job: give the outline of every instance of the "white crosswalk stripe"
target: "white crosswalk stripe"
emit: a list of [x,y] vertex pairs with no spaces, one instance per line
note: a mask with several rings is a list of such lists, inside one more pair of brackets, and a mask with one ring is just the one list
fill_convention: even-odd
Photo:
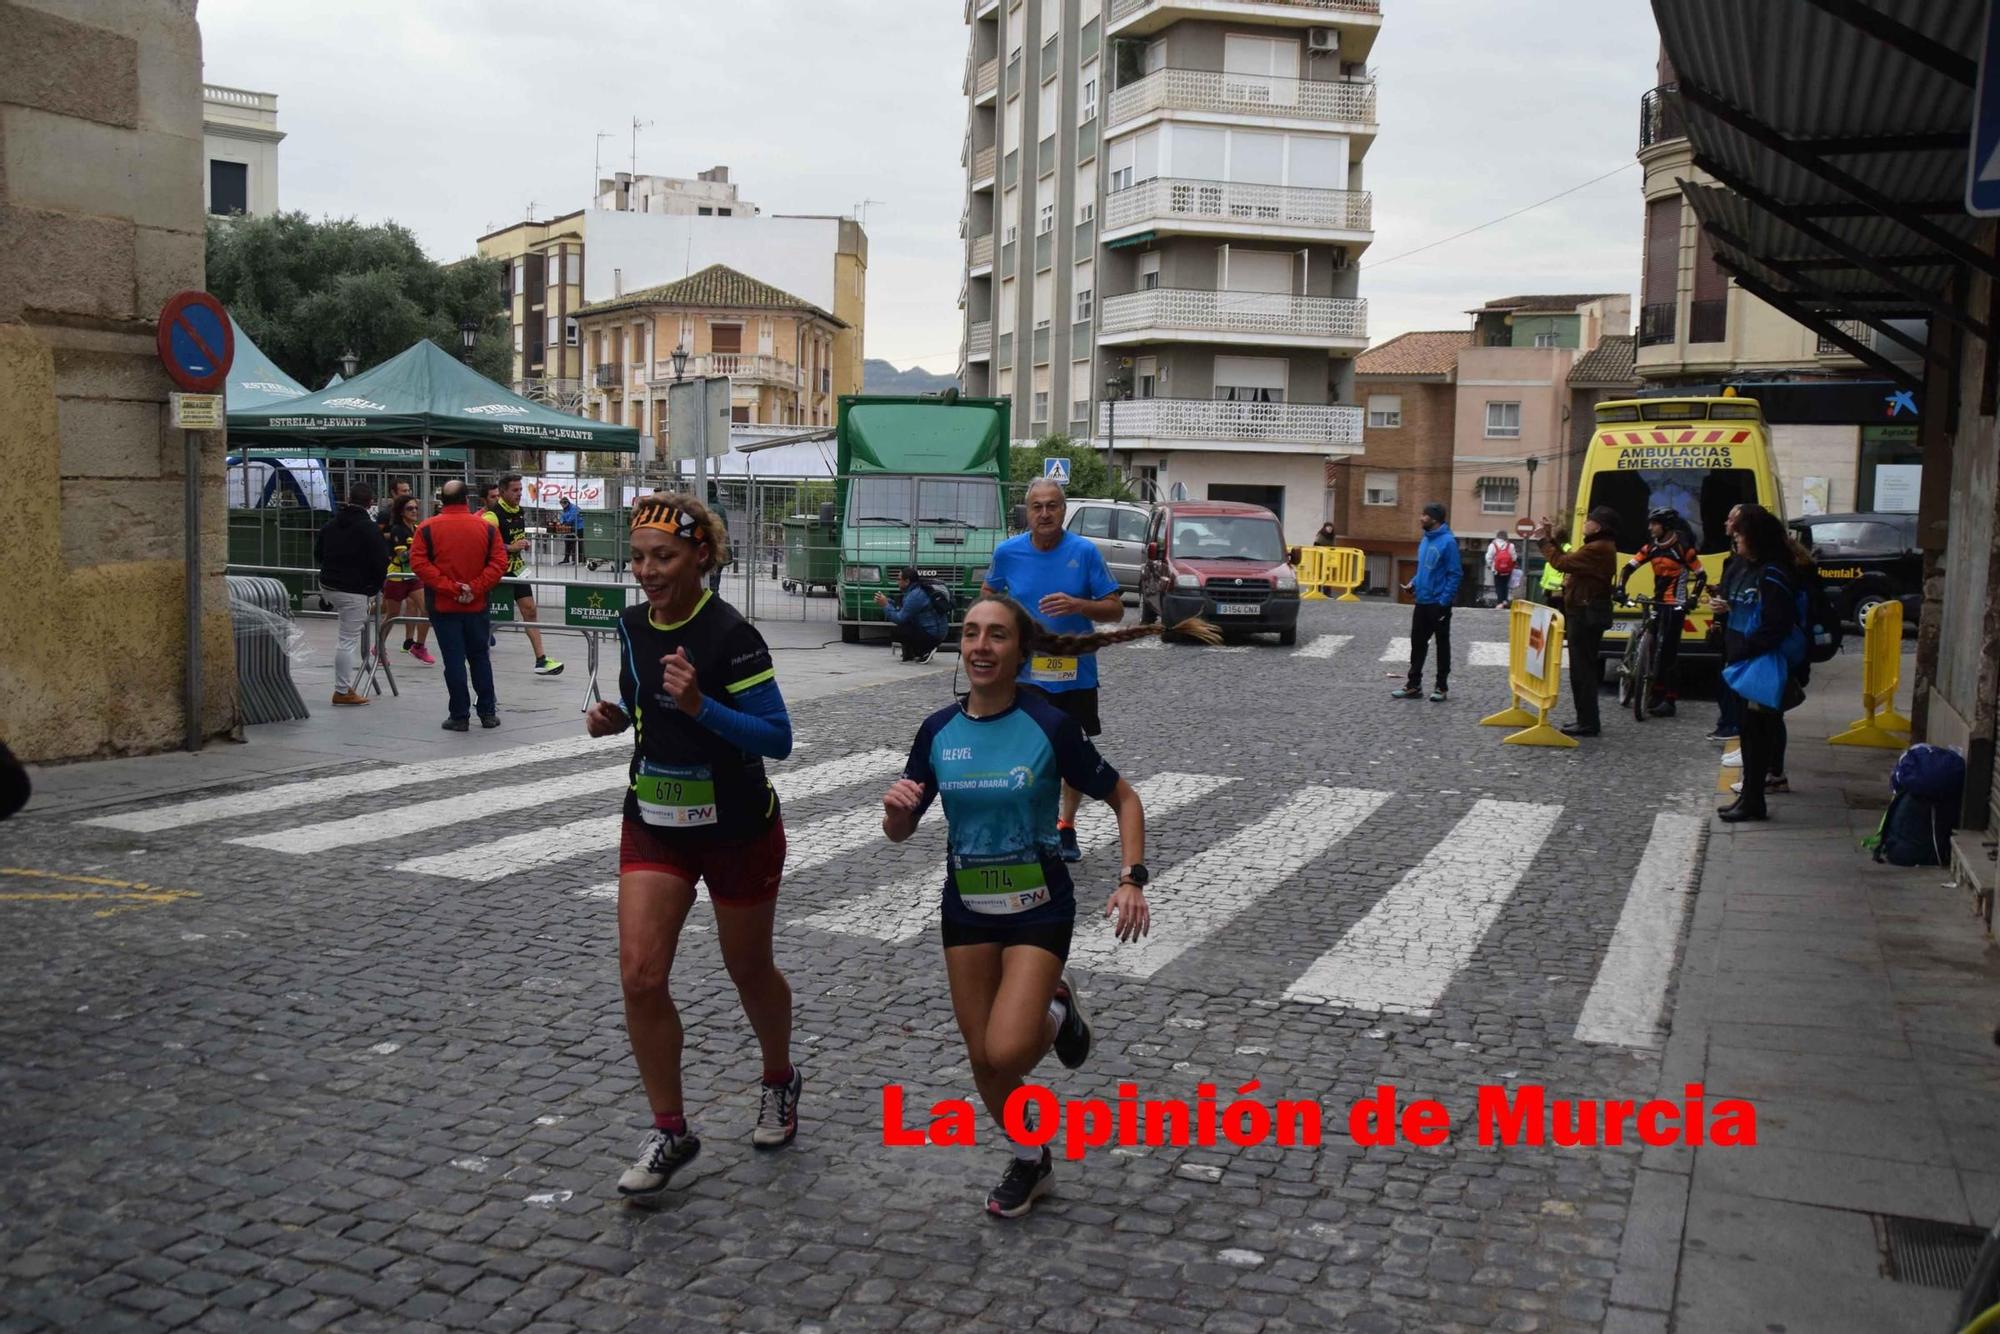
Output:
[[[592,855],[617,846],[622,828],[621,812],[529,831],[468,848],[416,858],[398,864],[396,869],[474,882],[490,882],[522,868]],[[877,749],[772,776],[781,801],[799,801],[900,770],[906,756],[891,749]],[[832,826],[852,817],[835,815],[807,827],[788,839],[795,847],[810,834],[814,840],[811,847],[832,846]]]
[[1294,656],[1315,659],[1331,659],[1354,638],[1348,635],[1322,635],[1316,637],[1308,643],[1297,650]]
[[[886,941],[913,939],[938,918],[943,869],[941,865],[796,921],[794,925]],[[1164,772],[1135,784],[1149,822],[1237,782],[1235,778]],[[1090,802],[1080,809],[1077,827],[1079,846],[1088,853],[1117,843],[1116,816],[1102,803]]]
[[1453,977],[1470,959],[1530,867],[1559,814],[1560,806],[1483,799],[1330,950],[1288,987],[1286,999],[1339,1004],[1351,1008],[1427,1014],[1435,1007]]
[[511,812],[623,787],[629,772],[628,762],[535,782],[486,788],[445,798],[330,822],[292,827],[274,832],[228,840],[232,844],[299,855],[407,836],[411,828],[430,829],[490,818]]
[[1610,946],[1586,999],[1574,1036],[1580,1041],[1657,1049],[1662,1039],[1660,1024],[1682,924],[1699,876],[1701,840],[1707,821],[1693,816],[1662,813],[1656,816],[1652,831],[1628,891]]
[[1154,916],[1152,934],[1135,943],[1120,943],[1102,919],[1079,924],[1070,959],[1093,971],[1148,978],[1250,908],[1347,836],[1389,798],[1387,792],[1342,788],[1308,787],[1271,812],[1225,840],[1161,873],[1146,891]]
[[[1509,645],[1505,642],[1472,641],[1469,645],[1464,665],[1475,667],[1509,667]],[[1380,659],[1384,663],[1409,663],[1412,646],[1411,639],[1407,636],[1391,637]],[[1434,662],[1436,649],[1433,643],[1431,653]],[[1454,646],[1454,654],[1460,651]]]
[[572,736],[562,740],[466,755],[448,759],[389,766],[358,773],[302,781],[86,820],[80,823],[140,833],[152,833],[235,816],[254,816],[351,797],[510,769],[592,753],[618,754],[630,741]]

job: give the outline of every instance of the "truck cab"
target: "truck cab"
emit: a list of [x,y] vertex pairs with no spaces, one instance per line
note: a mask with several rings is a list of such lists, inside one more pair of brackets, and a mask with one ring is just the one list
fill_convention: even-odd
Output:
[[865,626],[888,621],[874,600],[877,593],[895,595],[898,569],[913,565],[922,577],[948,587],[961,609],[977,597],[996,545],[1007,536],[1003,488],[1008,474],[1009,403],[1005,400],[961,398],[950,392],[937,396],[843,396],[839,402],[836,434],[840,564],[838,598],[843,642],[859,643]]

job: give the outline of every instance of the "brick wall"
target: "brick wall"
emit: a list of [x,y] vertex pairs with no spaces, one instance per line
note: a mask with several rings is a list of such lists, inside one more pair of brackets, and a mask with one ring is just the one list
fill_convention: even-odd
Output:
[[[1431,499],[1449,501],[1456,392],[1451,384],[1434,380],[1377,380],[1356,378],[1356,400],[1365,404],[1371,395],[1394,394],[1402,398],[1402,425],[1398,428],[1365,427],[1363,455],[1344,461],[1337,485],[1338,526],[1341,539],[1366,551],[1405,554],[1413,550],[1420,531],[1418,520],[1423,505]],[[1394,507],[1363,504],[1369,472],[1395,472],[1397,479],[1397,502]]]

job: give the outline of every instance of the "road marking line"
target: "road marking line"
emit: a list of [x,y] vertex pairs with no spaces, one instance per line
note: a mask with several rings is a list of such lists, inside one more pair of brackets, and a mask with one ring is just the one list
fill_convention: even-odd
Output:
[[1612,940],[1585,1002],[1574,1034],[1578,1041],[1651,1049],[1661,1046],[1661,1020],[1683,921],[1697,885],[1706,819],[1663,812],[1655,817],[1652,832],[1630,885]]
[[[396,869],[466,881],[489,882],[530,866],[579,858],[617,847],[622,833],[623,812],[536,829],[483,844],[399,862]],[[907,759],[903,753],[887,749],[875,749],[771,777],[783,802],[799,801],[898,770]],[[831,845],[830,822],[852,820],[852,813],[817,822],[787,838],[793,848],[809,838],[816,840],[811,846]],[[788,852],[787,868],[799,865]]]
[[[914,939],[938,919],[944,867],[939,866],[788,924],[895,943]],[[1135,785],[1150,821],[1236,782],[1237,778],[1163,772]],[[1108,806],[1093,800],[1080,809],[1077,828],[1079,844],[1086,853],[1116,844],[1116,819]]]
[[151,833],[234,816],[259,815],[335,799],[375,793],[419,784],[464,777],[546,761],[563,759],[596,751],[614,755],[621,746],[616,740],[573,736],[561,740],[445,759],[383,767],[363,772],[309,780],[85,820],[79,823],[141,833]]
[[1295,656],[1316,659],[1330,659],[1350,642],[1354,636],[1346,635],[1323,635],[1317,637],[1296,651]]
[[[1469,644],[1467,660],[1463,665],[1475,667],[1506,667],[1510,665],[1509,646],[1506,642],[1474,641]],[[1408,636],[1391,637],[1379,661],[1387,663],[1408,663],[1411,655],[1411,640]],[[1432,646],[1432,660],[1435,661],[1435,642]]]
[[548,779],[494,788],[483,788],[459,795],[325,823],[296,826],[274,832],[228,840],[230,844],[300,855],[408,836],[410,829],[425,829],[477,822],[502,814],[623,787],[629,775],[628,762]]
[[0,891],[0,902],[79,902],[100,901],[115,902],[121,906],[98,910],[93,916],[106,918],[128,911],[202,897],[199,891],[163,888],[144,882],[134,882],[102,877],[51,872],[32,868],[0,867],[0,876],[31,880],[90,886],[82,890]]
[[1135,943],[1118,943],[1107,921],[1079,921],[1070,959],[1090,970],[1140,978],[1151,976],[1246,911],[1355,830],[1390,797],[1387,791],[1310,787],[1297,792],[1289,801],[1220,843],[1162,872],[1145,891],[1155,914],[1152,934]]
[[1562,808],[1550,805],[1482,799],[1339,941],[1294,981],[1285,993],[1286,999],[1333,1003],[1357,1009],[1426,1014],[1437,1004],[1453,977],[1470,959],[1530,867]]

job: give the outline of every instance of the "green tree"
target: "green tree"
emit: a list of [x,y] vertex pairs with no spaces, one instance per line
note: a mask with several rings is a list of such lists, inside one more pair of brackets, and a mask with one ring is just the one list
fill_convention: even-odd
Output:
[[1059,456],[1069,459],[1070,479],[1065,491],[1071,498],[1103,498],[1129,501],[1134,497],[1126,482],[1111,471],[1102,453],[1087,442],[1079,442],[1062,433],[1051,433],[1029,446],[1016,446],[1011,450],[1010,479],[1015,485],[1024,485],[1044,475],[1044,459]]
[[209,221],[206,239],[207,285],[255,342],[280,367],[310,389],[318,389],[340,368],[340,355],[352,349],[363,371],[427,338],[456,355],[461,345],[460,323],[469,317],[481,325],[470,365],[501,384],[511,379],[511,327],[500,293],[501,263],[476,257],[442,265],[426,256],[410,231],[396,222],[370,226],[351,219],[313,220],[299,212]]

